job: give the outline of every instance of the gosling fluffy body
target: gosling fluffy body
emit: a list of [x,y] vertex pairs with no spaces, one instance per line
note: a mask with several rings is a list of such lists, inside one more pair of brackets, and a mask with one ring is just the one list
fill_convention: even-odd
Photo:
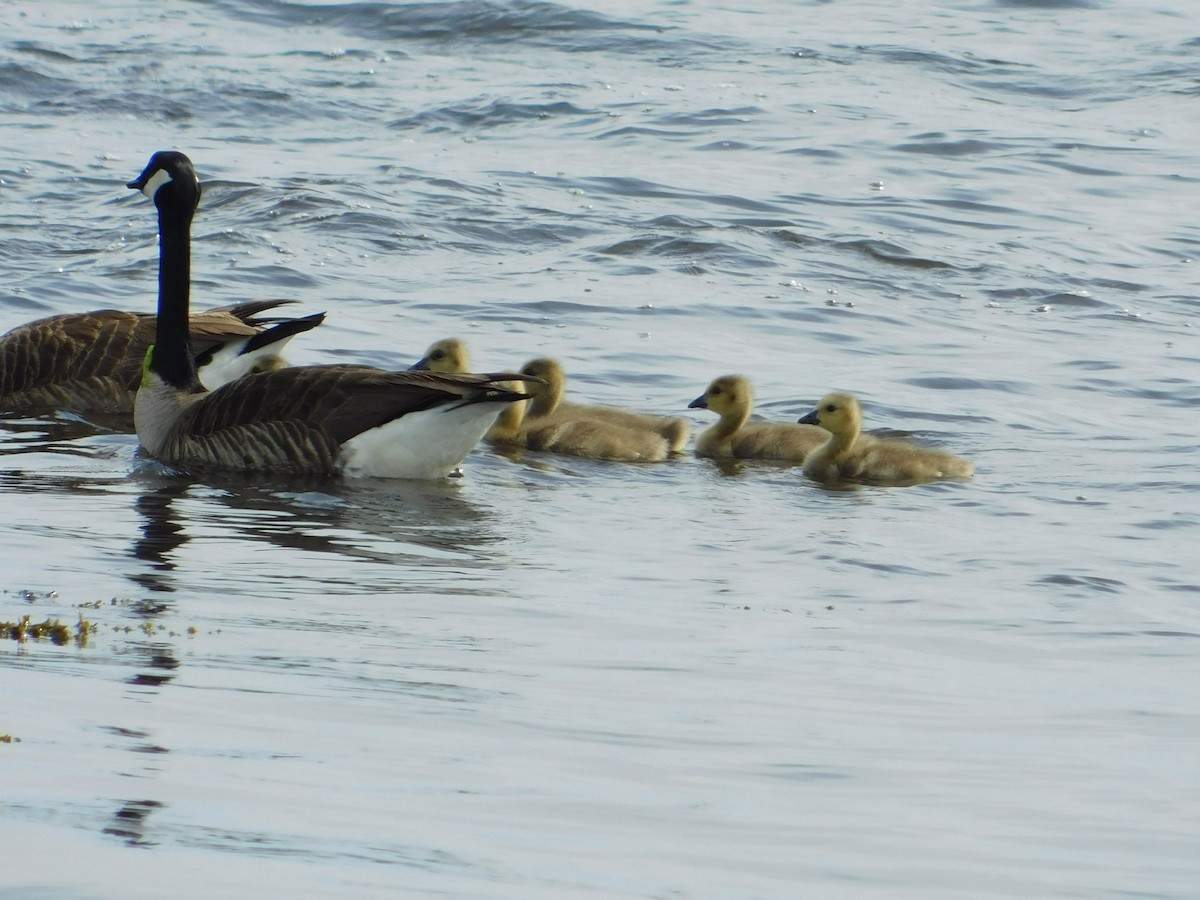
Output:
[[561,420],[574,419],[600,420],[635,431],[656,433],[666,441],[669,454],[681,453],[689,437],[689,426],[685,419],[677,417],[666,417],[607,406],[575,403],[564,400],[566,377],[562,366],[557,360],[543,357],[532,360],[521,368],[522,373],[538,378],[543,383],[530,385],[529,392],[532,397],[526,414],[531,420],[555,417]]
[[816,409],[800,419],[801,423],[818,425],[829,432],[827,441],[806,458],[803,470],[806,476],[821,482],[851,481],[878,484],[907,485],[947,478],[969,478],[973,473],[973,463],[944,450],[920,446],[904,441],[861,434],[861,409],[855,397],[845,392],[833,392],[822,398]]
[[666,439],[654,432],[634,429],[604,419],[574,418],[561,419],[555,416],[523,422],[524,445],[530,449],[601,460],[628,462],[661,462],[671,454]]

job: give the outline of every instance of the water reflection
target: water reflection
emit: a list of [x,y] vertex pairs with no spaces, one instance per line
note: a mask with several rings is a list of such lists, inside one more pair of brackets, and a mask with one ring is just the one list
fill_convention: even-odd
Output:
[[162,648],[163,652],[152,653],[147,663],[148,668],[162,670],[158,672],[137,672],[128,679],[128,683],[133,685],[157,687],[164,685],[174,679],[176,669],[180,666],[180,662],[174,657],[172,648]]
[[[462,481],[416,482],[270,478],[265,481],[239,475],[187,476],[138,456],[134,436],[107,432],[95,424],[70,416],[0,418],[0,494],[23,494],[29,499],[19,510],[34,530],[77,538],[75,549],[89,563],[111,573],[105,542],[128,540],[119,535],[123,511],[133,511],[136,531],[125,552],[135,562],[117,572],[143,590],[160,596],[181,589],[178,570],[189,542],[200,539],[206,557],[201,573],[221,581],[233,570],[270,575],[272,564],[277,580],[308,572],[320,580],[338,580],[313,558],[330,554],[349,560],[388,564],[405,563],[421,573],[413,584],[445,567],[476,568],[493,559],[511,528],[500,527],[505,514],[469,498]],[[247,563],[243,549],[258,542],[291,552],[289,558]],[[94,529],[95,521],[105,521],[107,528]],[[481,466],[501,465],[498,458]]]
[[101,417],[90,421],[74,414],[65,412],[55,412],[40,416],[0,414],[0,456],[34,453],[45,453],[89,457],[95,455],[86,441],[99,437],[128,434],[129,430],[118,419],[106,420]]
[[128,800],[122,802],[121,807],[113,813],[112,822],[103,829],[103,833],[121,838],[130,846],[153,846],[156,842],[146,838],[147,820],[155,811],[164,808],[164,804],[154,800]]
[[494,521],[496,513],[465,498],[456,482],[344,482],[308,479],[273,479],[268,485],[237,476],[194,480],[186,477],[134,474],[146,484],[133,503],[142,521],[129,555],[149,566],[129,574],[130,579],[148,590],[168,593],[177,589],[175,575],[180,551],[195,534],[235,541],[258,541],[304,555],[332,554],[353,560],[468,565],[488,558],[505,537]]
[[134,558],[150,563],[151,571],[135,571],[130,573],[131,580],[150,591],[170,591],[174,589],[165,574],[173,571],[175,567],[170,557],[187,539],[183,531],[183,525],[171,514],[174,502],[187,491],[188,485],[185,481],[177,481],[139,495],[135,501],[135,508],[143,520],[141,537],[134,542],[132,553]]
[[[129,846],[153,846],[156,842],[148,837],[150,818],[155,811],[165,808],[165,804],[157,800],[140,798],[116,800],[119,805],[102,829],[102,833],[120,838]],[[150,734],[146,731],[113,725],[105,727],[104,731],[119,739],[122,748],[132,753],[158,755],[169,753],[168,749],[149,740]],[[155,774],[158,770],[152,766],[141,766],[135,777]],[[136,773],[127,772],[130,776]]]
[[800,468],[798,464],[792,461],[778,460],[752,460],[724,457],[702,459],[703,464],[717,470],[723,477],[737,477],[749,471],[775,470],[782,473],[795,468],[798,478],[800,474]]

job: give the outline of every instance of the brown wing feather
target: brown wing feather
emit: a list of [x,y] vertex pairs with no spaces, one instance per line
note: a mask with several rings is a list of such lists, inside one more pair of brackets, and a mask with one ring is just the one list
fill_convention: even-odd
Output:
[[279,323],[290,317],[261,317],[261,313],[294,303],[292,300],[275,299],[273,300],[251,301],[194,312],[189,316],[189,335],[195,354],[200,355],[206,348],[201,342],[212,338],[214,344],[224,342],[234,337],[252,336],[270,325]]
[[508,397],[515,400],[523,397],[502,386],[499,382],[521,377],[507,373],[495,375],[441,374],[425,371],[394,372],[363,366],[323,365],[251,374],[208,394],[187,410],[178,430],[201,439],[231,429],[264,427],[267,423],[300,422],[340,445],[358,434],[409,413],[437,406],[456,396],[466,403]]
[[[100,405],[107,409],[130,409],[131,393],[136,387],[145,350],[153,336],[154,317],[116,310],[99,310],[87,313],[53,316],[19,326],[0,338],[0,400],[5,408],[44,406],[85,407],[106,398]],[[75,394],[81,394],[86,403],[77,403]]]
[[[81,313],[56,315],[26,323],[0,337],[0,410],[18,410],[36,408],[58,408],[84,412],[131,413],[146,352],[155,337],[155,316],[120,310],[106,309]],[[229,340],[253,336],[274,320],[254,318],[260,314],[293,301],[266,299],[196,312],[190,319],[190,335],[195,353],[200,357]]]
[[264,319],[256,318],[262,313],[282,306],[294,304],[296,301],[288,299],[268,299],[266,300],[254,300],[212,308],[204,312],[211,313],[223,313],[253,325],[261,325],[279,320],[275,317]]

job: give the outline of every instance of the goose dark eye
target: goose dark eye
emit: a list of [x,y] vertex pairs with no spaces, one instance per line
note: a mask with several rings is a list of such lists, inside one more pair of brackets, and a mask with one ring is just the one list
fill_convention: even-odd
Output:
[[827,404],[825,408],[825,412],[831,413],[836,412],[837,408],[835,404]]
[[432,356],[433,359],[438,360],[445,358],[446,354],[443,350],[436,350]]
[[717,388],[713,388],[710,392],[712,396],[719,396],[722,392],[719,387]]

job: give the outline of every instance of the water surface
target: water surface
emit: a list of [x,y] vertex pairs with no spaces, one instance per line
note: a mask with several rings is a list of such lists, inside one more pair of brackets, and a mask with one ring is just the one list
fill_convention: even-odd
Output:
[[577,396],[710,420],[685,406],[717,374],[749,374],[764,418],[794,420],[832,387],[859,393],[869,422],[974,458],[971,483],[834,491],[808,483],[794,467],[684,459],[643,467],[476,450],[462,478],[434,484],[186,478],[138,455],[135,438],[68,415],[0,417],[0,621],[59,619],[87,639],[0,641],[3,860],[0,897],[616,897],[1190,897],[1198,878],[1197,666],[1196,339],[1197,26],[1190,3],[1168,0],[1131,8],[1100,2],[707,3],[309,3],[248,0],[157,7],[103,0],[6,6],[0,13],[0,331],[42,315],[103,306],[153,308],[157,242],[151,205],[123,186],[160,147],[187,151],[206,185],[193,236],[193,301],[203,306],[280,295],[329,320],[291,346],[292,360],[408,366],[434,338],[464,336],[480,369],[502,369],[546,353],[562,358]]

